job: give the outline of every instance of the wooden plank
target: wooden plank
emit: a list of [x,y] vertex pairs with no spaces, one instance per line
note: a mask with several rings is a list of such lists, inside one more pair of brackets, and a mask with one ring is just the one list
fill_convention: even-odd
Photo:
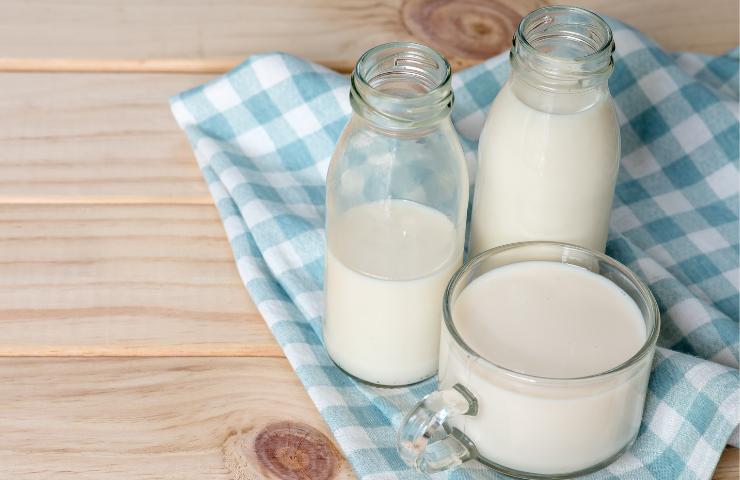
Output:
[[[44,71],[157,71],[206,72],[223,71],[253,53],[278,50],[293,53],[342,71],[349,71],[362,51],[378,43],[424,37],[411,19],[422,9],[435,24],[426,41],[439,48],[456,52],[451,58],[456,66],[468,65],[508,47],[512,31],[520,16],[543,1],[537,0],[461,0],[422,2],[395,0],[317,0],[298,2],[287,0],[216,1],[182,0],[138,1],[122,0],[60,0],[55,2],[12,0],[5,2],[3,27],[0,31],[0,70]],[[698,50],[709,53],[719,53],[737,45],[738,31],[738,3],[734,0],[712,0],[703,3],[692,0],[613,1],[607,0],[575,0],[577,4],[623,19],[656,38],[666,48],[672,50]],[[411,12],[404,4],[418,5]]]
[[643,31],[668,50],[691,51],[713,54],[721,54],[738,45],[740,14],[740,4],[733,0],[710,0],[706,1],[684,0],[679,1],[665,0],[622,0],[618,1],[608,0],[569,0],[569,4],[579,5],[617,18]]
[[210,203],[210,198],[186,138],[177,126],[169,110],[168,97],[185,89],[202,83],[212,77],[205,75],[128,74],[38,74],[5,73],[0,75],[0,167],[0,203],[32,201],[39,202],[75,198],[92,198],[101,201],[135,200],[141,197],[185,203]]
[[[12,0],[4,5],[4,27],[0,33],[0,57],[16,62],[14,67],[27,68],[17,63],[29,59],[28,69],[41,66],[39,59],[69,59],[75,69],[85,66],[75,62],[81,59],[99,59],[101,63],[124,61],[131,65],[144,60],[168,62],[186,60],[195,66],[207,59],[226,59],[232,65],[251,53],[275,50],[289,51],[337,68],[348,68],[360,52],[371,45],[409,36],[399,21],[400,0],[370,1],[321,0],[302,2],[286,0],[252,0],[248,2],[228,0],[205,2],[197,0],[165,0],[154,2],[144,0],[76,1],[53,2]],[[188,71],[200,69],[188,66]]]
[[713,476],[713,480],[737,480],[740,476],[740,449],[728,446],[724,451],[721,457]]
[[[454,67],[460,68],[469,66],[508,49],[515,29],[522,16],[545,4],[559,4],[559,1],[529,0],[467,0],[451,1],[405,0],[402,7],[403,24],[418,39],[437,48],[447,55]],[[711,6],[691,0],[652,0],[648,2],[635,0],[615,2],[610,0],[575,0],[570,3],[625,21],[658,40],[667,50],[695,50],[713,53],[722,52],[737,45],[738,29],[738,3],[733,0],[711,0]]]
[[[330,457],[336,466],[334,475],[279,476],[265,468],[254,453],[255,439],[267,426],[279,422],[290,422],[295,430],[319,442],[331,435],[284,359],[249,358],[13,359],[0,359],[0,421],[3,441],[0,451],[1,478],[34,479],[149,479],[260,480],[296,478],[352,479],[348,465],[339,455]],[[287,447],[304,449],[287,452],[294,461],[285,464],[320,468],[326,455],[311,455],[305,441],[285,443]],[[738,479],[737,449],[727,448],[714,476],[716,480]],[[336,452],[327,440],[330,453]]]
[[[0,422],[3,440],[0,449],[0,477],[10,479],[161,479],[246,480],[288,478],[320,478],[335,480],[354,478],[349,467],[334,448],[330,433],[285,359],[253,358],[188,358],[120,359],[0,359]],[[289,422],[293,432],[301,436],[291,442],[290,431],[267,426],[276,422]],[[273,469],[260,462],[275,453]],[[254,438],[266,431],[268,435],[256,443]]]
[[19,355],[237,355],[282,356],[281,351],[251,301],[238,276],[232,254],[215,207],[194,205],[0,205],[0,356]]

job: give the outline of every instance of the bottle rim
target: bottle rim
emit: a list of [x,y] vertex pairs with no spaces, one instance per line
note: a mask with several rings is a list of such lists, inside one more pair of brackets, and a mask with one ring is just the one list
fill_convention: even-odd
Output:
[[611,75],[614,65],[612,54],[615,48],[613,33],[607,22],[594,12],[578,7],[556,5],[543,7],[533,11],[522,19],[513,37],[510,56],[512,65],[517,71],[521,65],[529,74],[525,75],[527,83],[539,88],[554,91],[571,91],[600,85]]
[[[607,53],[611,55],[614,50],[614,42],[613,33],[607,22],[599,15],[585,8],[563,5],[551,5],[538,8],[527,15],[520,21],[515,36],[515,41],[521,42],[524,47],[531,50],[539,55],[567,62],[582,62]],[[575,19],[584,23],[578,25],[589,25],[599,29],[603,35],[597,47],[592,47],[592,51],[584,55],[573,57],[566,57],[558,55],[554,55],[537,48],[530,39],[533,32],[544,25],[553,24],[556,20],[552,14],[571,14]],[[570,40],[583,41],[576,38]]]
[[[373,123],[390,128],[416,128],[430,125],[449,115],[454,98],[451,86],[451,66],[445,57],[433,48],[415,42],[392,42],[373,47],[364,53],[358,61],[351,76],[350,101],[354,111]],[[402,90],[388,88],[389,84],[406,86]]]

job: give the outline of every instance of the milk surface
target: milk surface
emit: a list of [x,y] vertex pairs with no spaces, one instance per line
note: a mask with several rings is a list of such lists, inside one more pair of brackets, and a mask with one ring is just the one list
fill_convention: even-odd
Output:
[[[487,360],[507,369],[533,376],[564,379],[594,375],[618,366],[637,353],[646,340],[645,323],[637,304],[611,281],[580,267],[552,262],[531,261],[507,265],[483,274],[464,289],[453,305],[453,320],[459,333],[469,346]],[[610,459],[629,445],[636,435],[639,427],[651,360],[650,355],[628,369],[600,378],[585,380],[525,380],[492,367],[455,346],[447,330],[443,329],[440,357],[440,386],[446,389],[459,382],[469,389],[479,402],[478,415],[455,417],[451,423],[473,440],[482,456],[489,461],[519,471],[546,475],[576,472]]]
[[597,251],[604,251],[615,183],[618,170],[620,149],[618,125],[611,99],[605,89],[578,94],[559,93],[546,94],[510,80],[498,94],[489,112],[479,143],[479,164],[473,208],[471,238],[471,252],[475,254],[492,247],[519,241],[546,240],[572,243]]
[[617,366],[632,356],[640,349],[646,338],[645,326],[641,312],[635,302],[612,282],[581,267],[554,262],[530,261],[505,266],[488,272],[468,285],[456,300],[453,313],[456,326],[468,345],[492,362],[505,368],[530,375],[554,378],[572,378],[596,374]]
[[368,382],[384,385],[403,385],[417,382],[433,375],[437,369],[442,299],[447,283],[462,261],[462,238],[451,221],[439,211],[409,201],[390,200],[365,204],[348,210],[327,230],[331,232],[327,247],[325,280],[326,298],[324,326],[324,338],[327,349],[333,360],[345,371]]

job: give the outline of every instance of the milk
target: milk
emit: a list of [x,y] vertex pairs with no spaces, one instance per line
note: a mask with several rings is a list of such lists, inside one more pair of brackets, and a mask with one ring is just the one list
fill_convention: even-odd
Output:
[[[483,274],[464,289],[452,306],[453,322],[463,340],[484,358],[501,367],[531,376],[559,379],[591,376],[611,369],[623,363],[639,351],[646,339],[645,323],[637,304],[623,291],[609,280],[580,267],[554,262],[529,261],[503,266]],[[630,444],[638,432],[651,360],[649,355],[631,367],[613,374],[585,380],[565,380],[525,379],[491,366],[454,345],[447,329],[443,329],[440,356],[440,389],[446,389],[460,382],[478,399],[478,415],[454,417],[450,422],[472,439],[484,460],[519,471],[545,475],[577,472],[613,458]]]
[[367,382],[389,386],[410,384],[429,377],[437,371],[443,293],[450,278],[461,263],[463,240],[452,222],[440,212],[413,202],[398,200],[388,200],[354,207],[341,214],[330,228],[326,255],[324,340],[330,356],[345,371]]
[[475,254],[492,247],[514,242],[533,240],[549,240],[576,244],[597,251],[604,251],[615,182],[618,170],[620,150],[618,125],[611,99],[605,87],[578,93],[547,93],[526,85],[522,80],[510,80],[498,94],[489,112],[479,143],[479,166],[473,208],[471,238],[471,251]]

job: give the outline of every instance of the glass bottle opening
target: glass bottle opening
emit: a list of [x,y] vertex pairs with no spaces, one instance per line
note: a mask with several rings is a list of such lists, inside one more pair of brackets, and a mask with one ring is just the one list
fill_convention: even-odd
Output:
[[612,42],[612,32],[607,23],[599,16],[587,10],[575,7],[555,6],[538,9],[526,16],[520,24],[517,33],[521,38],[533,48],[544,54],[561,59],[579,59],[607,49]]
[[451,69],[446,59],[432,48],[419,44],[407,42],[395,42],[377,46],[366,52],[359,60],[353,72],[351,80],[350,100],[354,110],[366,119],[381,126],[401,128],[416,128],[430,125],[449,114],[453,99],[450,83]]
[[516,68],[523,66],[536,76],[528,82],[540,84],[547,89],[557,90],[563,87],[572,88],[585,88],[602,83],[609,77],[613,68],[612,53],[614,49],[613,35],[609,25],[600,17],[594,13],[581,8],[565,6],[548,6],[536,10],[527,15],[520,23],[514,37],[511,53],[512,65]]

